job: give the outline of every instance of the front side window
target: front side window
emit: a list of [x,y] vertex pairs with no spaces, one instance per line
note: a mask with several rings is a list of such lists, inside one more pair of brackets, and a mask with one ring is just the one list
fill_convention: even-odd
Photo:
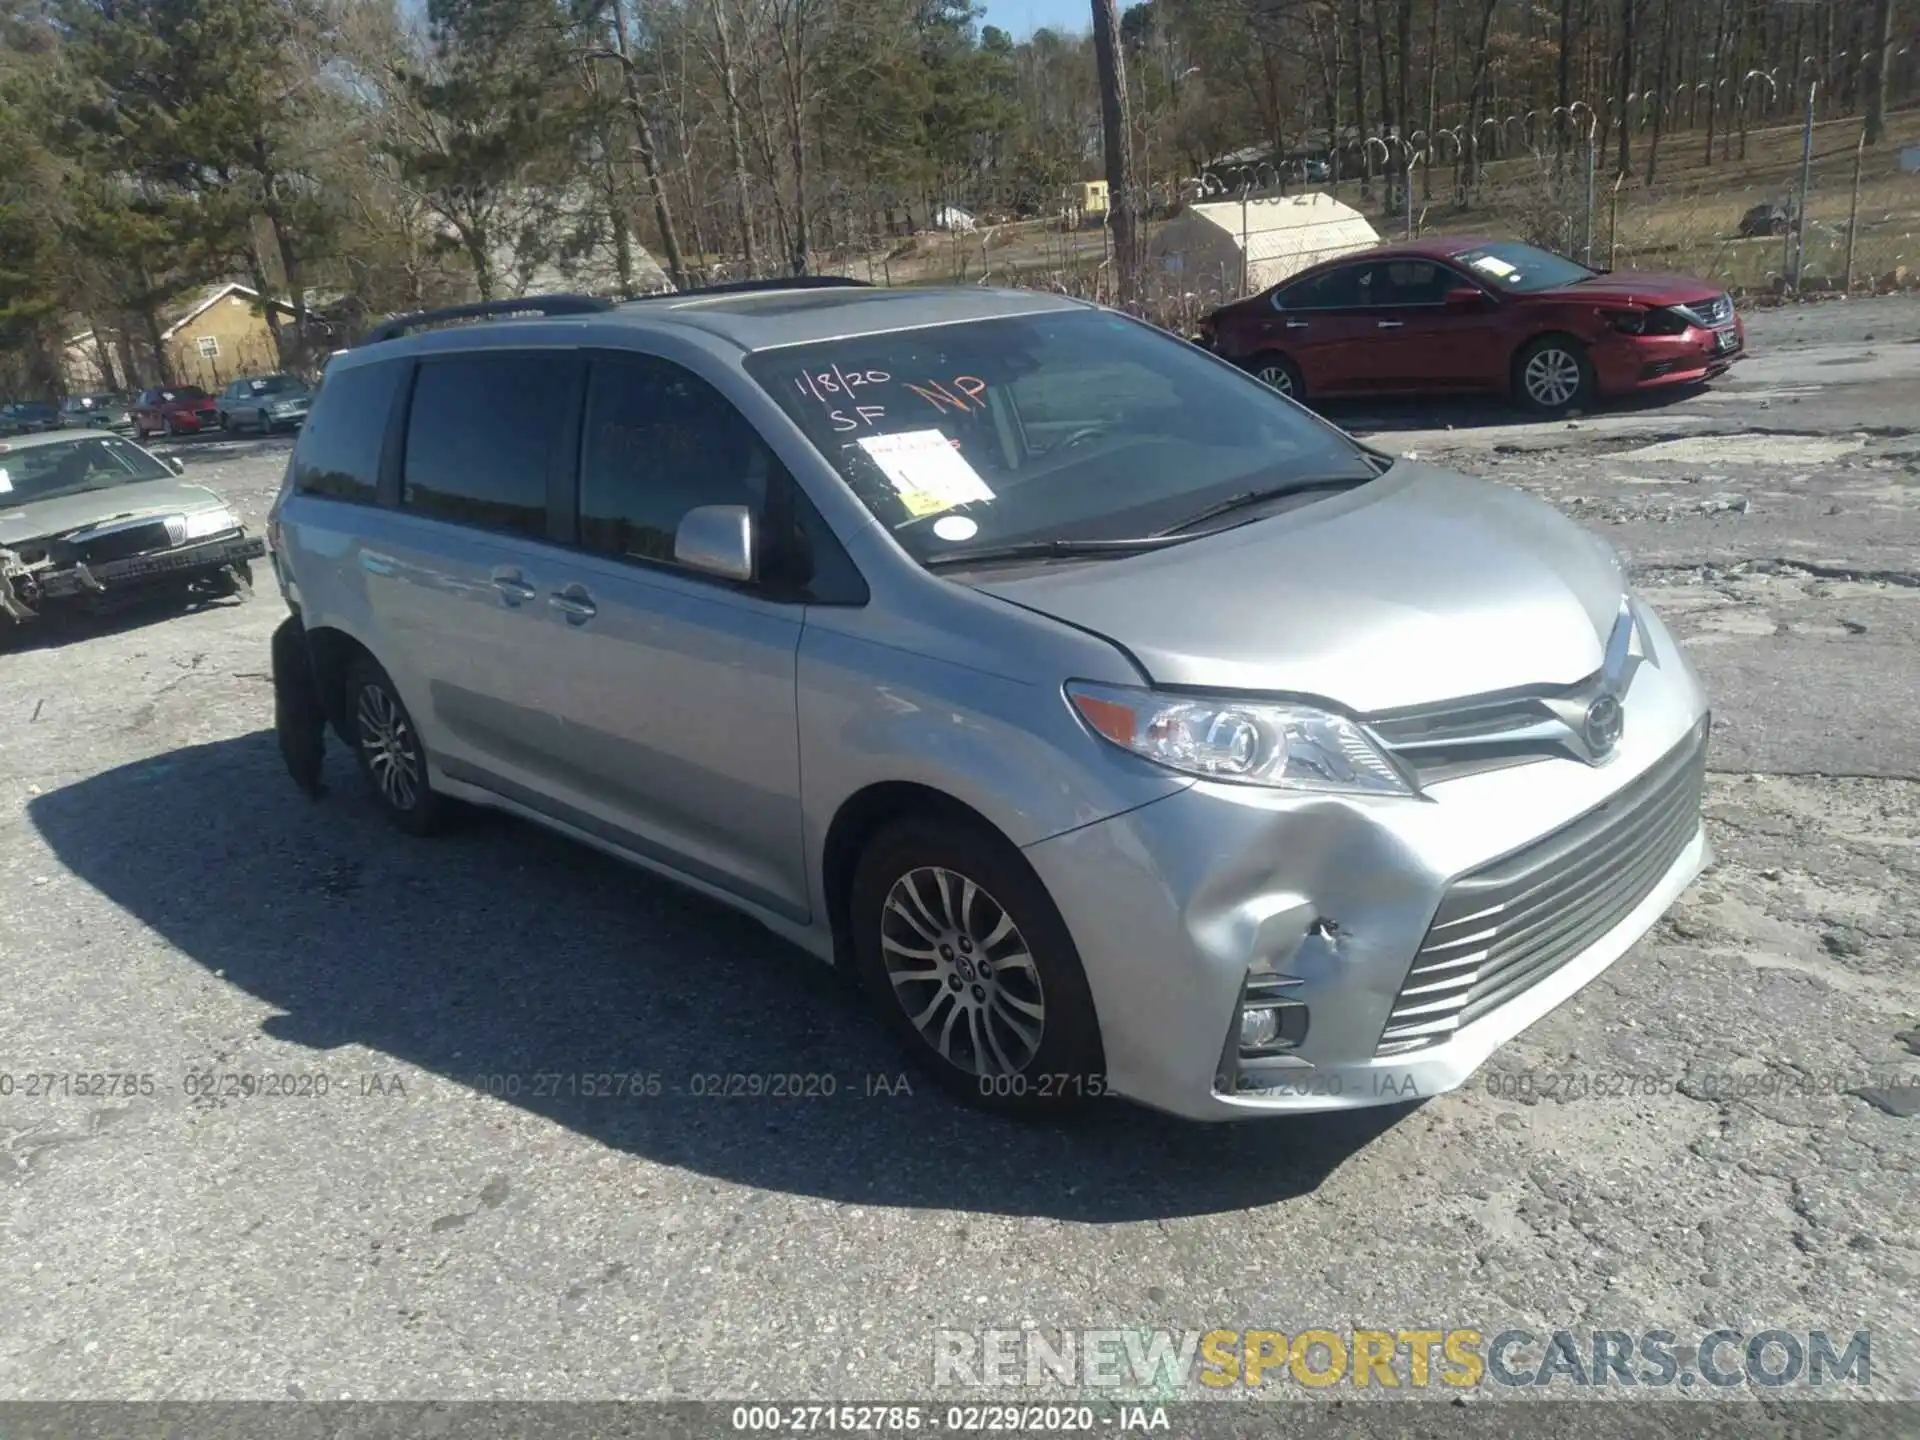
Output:
[[133,444],[116,438],[91,437],[0,452],[0,506],[14,506],[52,497],[113,488],[125,484],[173,478],[171,472],[153,456]]
[[1312,480],[1373,478],[1377,471],[1354,443],[1250,378],[1145,325],[1103,311],[1077,310],[989,319],[768,350],[748,357],[747,369],[828,459],[859,498],[916,558],[931,561],[950,548],[1032,541],[1133,538],[1171,526],[1230,496]]
[[419,364],[406,435],[402,479],[402,505],[413,513],[487,530],[545,538],[548,472],[571,381],[571,368],[562,357],[540,352],[483,352],[433,357]]
[[614,557],[671,563],[677,526],[689,509],[709,505],[746,505],[758,519],[777,460],[746,418],[711,385],[678,365],[649,356],[595,360],[590,377],[580,456],[579,504],[580,542],[586,548]]
[[1444,301],[1446,292],[1454,282],[1449,272],[1438,263],[1428,260],[1407,258],[1383,262],[1372,267],[1373,303],[1380,306],[1399,307],[1438,305]]
[[1536,247],[1518,243],[1499,242],[1480,246],[1454,253],[1451,258],[1479,278],[1503,290],[1518,293],[1529,293],[1562,287],[1594,278],[1597,272],[1577,263]]

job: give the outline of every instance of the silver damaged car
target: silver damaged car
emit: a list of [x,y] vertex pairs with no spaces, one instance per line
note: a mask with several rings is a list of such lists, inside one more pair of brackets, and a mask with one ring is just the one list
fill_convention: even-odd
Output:
[[301,638],[281,694],[310,695],[395,824],[425,834],[463,802],[521,815],[740,907],[818,958],[852,968],[931,1074],[981,1105],[1033,1114],[1117,1095],[1198,1120],[1364,1106],[1441,1093],[1621,957],[1711,860],[1700,813],[1710,708],[1694,668],[1604,541],[1524,493],[1372,450],[1228,364],[1127,316],[1053,295],[980,289],[896,290],[820,280],[750,284],[620,303],[554,296],[403,318],[331,360],[269,527],[275,569]]

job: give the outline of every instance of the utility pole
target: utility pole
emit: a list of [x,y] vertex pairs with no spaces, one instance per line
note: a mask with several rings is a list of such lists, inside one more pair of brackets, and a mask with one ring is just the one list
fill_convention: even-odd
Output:
[[1125,72],[1115,0],[1092,0],[1093,34],[1100,92],[1108,193],[1108,226],[1111,230],[1118,302],[1124,307],[1136,302],[1138,287],[1137,207],[1132,177],[1130,120]]

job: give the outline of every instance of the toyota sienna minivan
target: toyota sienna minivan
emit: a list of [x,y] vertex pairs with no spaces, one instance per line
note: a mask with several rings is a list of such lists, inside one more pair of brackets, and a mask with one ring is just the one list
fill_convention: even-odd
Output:
[[1711,860],[1700,817],[1709,705],[1689,660],[1600,538],[1520,492],[1370,449],[1223,360],[1125,315],[1051,294],[983,289],[891,289],[817,280],[748,284],[618,303],[554,296],[403,317],[332,359],[269,522],[273,558],[332,730],[354,750],[381,808],[405,831],[427,834],[460,804],[493,807],[545,825],[738,907],[822,960],[850,967],[934,1076],[998,1110],[1048,1113],[1112,1094],[1200,1120],[1360,1106],[1441,1093],[1623,955]]

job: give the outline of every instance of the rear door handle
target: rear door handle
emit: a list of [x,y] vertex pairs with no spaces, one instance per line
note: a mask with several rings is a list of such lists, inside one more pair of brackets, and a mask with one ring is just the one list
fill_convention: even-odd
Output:
[[537,596],[537,588],[526,582],[518,571],[502,570],[492,573],[491,583],[506,604],[516,607]]
[[1309,322],[1301,320],[1288,319],[1285,323],[1285,328],[1290,329],[1297,329],[1308,328]]
[[1403,328],[1403,322],[1396,320],[1381,320],[1377,322],[1377,328],[1384,329],[1392,329]]
[[575,584],[549,595],[549,603],[554,609],[562,613],[570,624],[583,623],[597,614],[597,607],[584,587]]

